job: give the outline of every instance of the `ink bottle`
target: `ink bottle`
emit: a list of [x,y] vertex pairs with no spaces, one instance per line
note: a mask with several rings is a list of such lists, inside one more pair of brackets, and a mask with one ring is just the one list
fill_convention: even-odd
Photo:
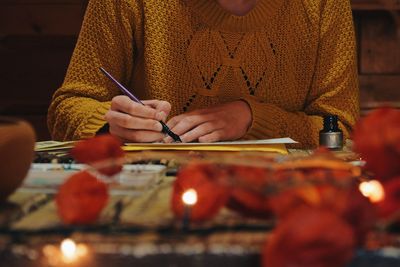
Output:
[[343,145],[343,133],[341,129],[339,128],[338,123],[338,119],[337,115],[329,115],[324,117],[323,122],[323,128],[319,133],[319,145],[327,148],[331,150],[338,150],[342,149]]

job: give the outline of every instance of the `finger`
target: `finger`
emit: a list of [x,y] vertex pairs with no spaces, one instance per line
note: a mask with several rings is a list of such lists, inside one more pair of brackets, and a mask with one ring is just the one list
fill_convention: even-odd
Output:
[[161,120],[164,122],[165,122],[171,110],[171,104],[165,101],[160,101],[159,105],[156,108],[157,112],[158,112],[162,114]]
[[210,121],[212,122],[207,122],[202,124],[187,132],[181,136],[180,137],[183,142],[191,142],[196,140],[197,141],[200,137],[205,136],[213,132],[222,128],[222,125],[216,121]]
[[200,125],[209,121],[211,121],[211,117],[210,116],[202,115],[194,114],[196,115],[186,115],[184,114],[181,119],[174,127],[170,128],[174,133],[179,135],[180,136]]
[[156,142],[161,141],[164,136],[164,134],[158,132],[142,130],[133,130],[120,127],[117,125],[110,125],[110,133],[120,138],[129,142]]
[[106,113],[105,118],[110,125],[117,125],[120,127],[128,129],[145,130],[149,130],[153,131],[160,132],[162,131],[162,127],[159,121],[151,119],[145,119],[137,117],[134,117],[128,114],[119,112],[117,111],[110,110]]
[[181,114],[183,115],[179,115],[172,118],[166,123],[169,128],[171,129],[176,126],[179,121],[183,118],[185,114]]
[[166,101],[156,100],[147,100],[142,102],[145,104],[155,109],[159,112],[164,112],[165,116],[162,120],[165,121],[171,110],[171,105],[170,103]]
[[176,116],[172,118],[167,122],[167,126],[171,129],[175,127],[176,125],[187,117],[196,116],[204,116],[205,120],[208,121],[212,120],[213,119],[213,115],[215,112],[215,108],[214,108],[210,107],[212,108],[203,109],[199,109],[189,112]]
[[113,98],[111,102],[111,110],[118,111],[129,114],[136,117],[146,118],[150,119],[161,120],[164,115],[160,112],[157,112],[157,110],[152,108],[148,106],[145,106],[139,103],[135,102],[128,97],[126,96],[121,95]]
[[199,137],[198,140],[201,143],[211,143],[221,141],[223,140],[223,130],[219,130],[215,131],[206,135]]

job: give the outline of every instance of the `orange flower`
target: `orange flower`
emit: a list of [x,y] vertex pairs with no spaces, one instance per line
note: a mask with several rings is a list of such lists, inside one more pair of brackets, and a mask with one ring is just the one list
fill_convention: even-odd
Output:
[[56,202],[59,214],[65,224],[87,224],[95,222],[99,214],[107,203],[108,195],[107,187],[105,184],[89,173],[85,171],[81,171],[71,176],[59,189],[59,191],[56,197]]
[[226,203],[229,197],[230,192],[228,187],[220,184],[220,182],[225,174],[221,169],[214,165],[208,164],[198,164],[194,163],[183,167],[179,172],[173,186],[173,190],[171,202],[172,210],[177,218],[182,218],[184,215],[184,204],[182,200],[182,196],[188,189],[194,189],[197,194],[197,202],[191,207],[190,220],[193,221],[201,221],[209,219],[215,216],[218,212]]
[[345,200],[345,205],[343,205],[343,210],[339,212],[343,219],[353,228],[357,246],[361,247],[364,245],[368,232],[372,229],[376,222],[377,218],[377,214],[376,207],[370,202],[368,198],[364,197],[358,189],[357,187],[353,187],[352,189],[347,192],[347,196]]
[[378,203],[378,212],[380,217],[384,219],[388,219],[393,220],[393,222],[400,222],[400,176],[397,176],[388,181],[383,184],[385,195],[384,200]]
[[304,186],[299,186],[285,190],[278,194],[270,198],[270,205],[277,217],[281,219],[285,218],[291,214],[295,210],[302,207],[312,207],[320,205],[321,199],[318,191],[316,187],[308,185],[302,185]]
[[383,180],[400,174],[400,111],[392,108],[382,108],[373,112],[363,119],[359,121],[355,128],[353,133],[354,145],[354,150],[362,155],[363,158],[366,162],[366,168],[374,173]]
[[353,254],[355,241],[351,227],[336,214],[332,212],[319,209],[305,207],[294,211],[283,221],[281,221],[271,237],[267,242],[263,252],[263,266],[268,267],[341,267],[351,260]]
[[335,185],[331,182],[340,181],[346,181],[351,174],[350,172],[343,170],[335,170],[315,168],[309,168],[309,169],[286,171],[279,171],[277,174],[279,183],[284,185],[276,195],[271,196],[270,204],[276,214],[280,219],[286,216],[293,210],[303,206],[314,207],[336,210],[343,210],[343,207],[347,205],[346,201],[347,197],[346,190]]
[[240,213],[247,216],[261,218],[270,218],[272,214],[268,198],[263,194],[262,189],[265,185],[268,175],[267,169],[263,168],[244,166],[231,166],[229,172],[232,179],[235,183],[232,188],[231,195],[227,204],[227,207]]
[[[92,164],[109,159],[118,159],[124,156],[124,152],[121,148],[121,144],[120,140],[115,137],[111,135],[107,134],[108,135],[101,135],[90,139],[79,141],[71,151],[72,156],[78,161],[84,163],[88,164]],[[114,165],[98,169],[100,172],[106,175],[111,176],[118,173],[122,170],[122,165],[117,163]]]

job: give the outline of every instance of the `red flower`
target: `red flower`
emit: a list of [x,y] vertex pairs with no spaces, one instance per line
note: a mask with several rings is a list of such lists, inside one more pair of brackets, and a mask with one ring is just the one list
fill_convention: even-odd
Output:
[[[109,159],[118,159],[124,156],[124,152],[121,148],[121,144],[120,140],[115,137],[111,135],[107,134],[108,135],[101,135],[90,139],[79,141],[71,151],[72,156],[78,161],[84,163],[88,164],[92,164]],[[100,172],[106,175],[111,176],[118,173],[122,170],[122,164],[116,164],[111,166],[98,169]]]
[[295,210],[304,207],[315,207],[320,205],[321,199],[320,195],[318,191],[315,186],[309,186],[306,185],[302,186],[298,186],[294,188],[287,189],[274,196],[270,197],[270,205],[277,217],[281,219],[285,218],[291,214]]
[[87,224],[95,222],[99,214],[107,203],[108,197],[107,187],[105,184],[89,173],[85,171],[81,171],[71,176],[59,189],[59,191],[56,197],[56,203],[58,208],[58,212],[64,223],[71,224]]
[[342,267],[352,259],[354,248],[354,241],[353,232],[349,225],[345,222],[336,214],[330,211],[312,208],[301,208],[294,211],[285,220],[281,222],[275,230],[271,238],[268,240],[263,252],[263,266],[268,267]]
[[182,218],[184,215],[184,204],[182,200],[182,196],[188,189],[194,189],[197,194],[197,202],[191,207],[190,220],[193,221],[201,221],[209,219],[215,216],[218,212],[226,203],[229,197],[229,189],[226,185],[221,185],[220,181],[224,180],[225,173],[215,165],[201,164],[191,164],[182,168],[179,172],[173,186],[173,192],[171,202],[172,210],[177,218]]
[[303,206],[316,207],[335,210],[343,210],[343,207],[347,205],[346,201],[347,195],[346,191],[332,184],[332,182],[347,182],[351,177],[351,172],[347,170],[324,169],[318,168],[306,168],[302,170],[294,170],[278,171],[275,176],[276,183],[283,185],[278,194],[271,196],[271,206],[278,217],[282,218],[288,215],[293,210]]
[[356,126],[353,133],[354,145],[354,150],[362,155],[363,159],[366,160],[366,168],[374,173],[383,180],[400,174],[400,111],[392,108],[382,108],[373,112],[359,122]]
[[343,209],[340,214],[344,219],[353,229],[357,245],[357,246],[361,247],[364,245],[368,232],[372,229],[376,222],[377,214],[376,207],[370,202],[368,198],[364,197],[361,193],[358,188],[355,187],[348,191],[347,195]]
[[262,189],[265,185],[268,175],[268,171],[264,168],[244,166],[232,166],[230,169],[230,174],[235,182],[233,186],[229,200],[227,204],[227,207],[240,213],[247,216],[261,218],[269,218],[272,214],[268,198],[263,194]]
[[270,202],[272,207],[278,218],[285,220],[289,216],[291,216],[292,212],[297,209],[307,208],[316,208],[332,212],[343,218],[353,229],[357,246],[361,246],[364,244],[367,233],[371,230],[376,221],[376,212],[374,207],[370,201],[361,194],[358,190],[354,189],[350,190],[329,185],[322,185],[318,186],[300,186],[284,191],[278,195],[271,198]]
[[[383,184],[385,195],[384,200],[378,203],[378,212],[380,217],[384,219],[394,219],[394,222],[400,222],[400,175],[388,181]],[[393,218],[394,215],[397,218]]]

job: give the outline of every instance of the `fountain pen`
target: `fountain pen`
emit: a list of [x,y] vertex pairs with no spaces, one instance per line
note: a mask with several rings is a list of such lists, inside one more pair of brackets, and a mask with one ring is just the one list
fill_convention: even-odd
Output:
[[[110,74],[103,68],[101,66],[100,69],[112,82],[114,82],[121,91],[132,100],[140,104],[144,105],[144,103],[142,102],[135,96],[126,88],[119,82]],[[182,142],[179,136],[170,130],[168,126],[162,121],[158,121],[161,123],[162,127],[162,132],[170,136],[174,141],[175,142]]]

